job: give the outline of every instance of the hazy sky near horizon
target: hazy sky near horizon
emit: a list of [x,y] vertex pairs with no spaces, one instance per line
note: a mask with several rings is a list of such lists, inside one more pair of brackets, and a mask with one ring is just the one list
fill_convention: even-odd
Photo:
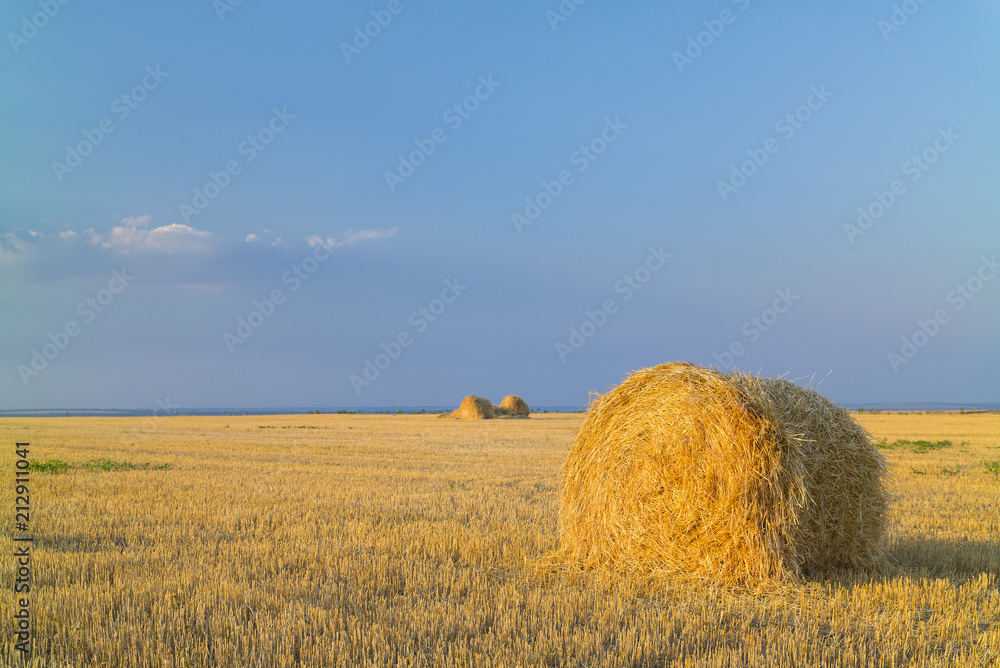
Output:
[[1000,4],[916,2],[766,3],[749,0],[692,3],[516,2],[490,4],[380,0],[360,4],[210,0],[172,5],[17,0],[0,7],[0,319],[0,409],[452,405],[471,392],[498,400],[511,392],[536,405],[580,405],[639,368],[677,359],[822,382],[821,391],[837,402],[1000,402],[1000,225],[1000,88]]

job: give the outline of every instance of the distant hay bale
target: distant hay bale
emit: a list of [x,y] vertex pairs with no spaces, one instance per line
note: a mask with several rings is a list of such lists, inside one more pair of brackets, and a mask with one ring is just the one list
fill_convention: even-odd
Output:
[[468,395],[462,401],[458,409],[447,415],[447,417],[466,419],[490,419],[494,418],[494,408],[489,399],[472,395]]
[[500,407],[510,412],[511,414],[521,416],[526,416],[530,415],[530,410],[528,405],[521,397],[514,395],[507,395],[501,402]]
[[672,574],[720,584],[757,587],[833,567],[878,567],[885,557],[889,497],[882,484],[887,464],[849,413],[816,393],[784,380],[725,373],[685,363],[671,363],[634,372],[617,387],[593,401],[563,469],[560,515],[560,556],[593,567]]
[[468,395],[461,403],[458,409],[446,414],[440,414],[439,417],[446,418],[477,419],[512,418],[527,418],[530,414],[530,409],[524,400],[514,395],[506,396],[500,406],[494,406],[488,399],[474,395]]

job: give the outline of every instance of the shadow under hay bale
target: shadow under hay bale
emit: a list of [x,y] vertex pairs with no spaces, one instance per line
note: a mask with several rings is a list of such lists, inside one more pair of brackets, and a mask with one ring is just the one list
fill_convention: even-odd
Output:
[[638,371],[592,403],[563,469],[560,505],[560,557],[588,566],[617,570],[667,573],[719,584],[755,586],[778,582],[830,567],[878,567],[885,560],[888,499],[883,483],[886,462],[845,408],[837,407],[815,392],[783,380],[726,373],[685,363],[672,363]]

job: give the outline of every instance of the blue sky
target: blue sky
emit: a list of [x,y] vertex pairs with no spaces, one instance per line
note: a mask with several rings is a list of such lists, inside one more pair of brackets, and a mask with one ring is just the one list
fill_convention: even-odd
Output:
[[178,407],[452,405],[471,392],[498,400],[511,392],[536,405],[584,405],[591,390],[604,391],[635,369],[678,359],[796,378],[827,377],[819,389],[837,402],[1000,402],[1000,301],[998,204],[1000,7],[996,2],[820,3],[701,2],[679,7],[654,3],[427,3],[409,0],[349,4],[200,1],[176,6],[17,0],[0,8],[0,146],[0,408],[153,408],[167,399]]

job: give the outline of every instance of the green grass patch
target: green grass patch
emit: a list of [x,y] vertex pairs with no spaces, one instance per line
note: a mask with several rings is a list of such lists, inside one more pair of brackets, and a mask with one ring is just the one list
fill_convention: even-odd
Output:
[[885,438],[876,440],[873,444],[876,448],[883,449],[900,449],[909,450],[915,453],[923,453],[948,447],[953,444],[950,440],[929,441],[925,440],[919,440],[913,441],[902,439],[898,439],[889,444]]
[[92,471],[105,471],[156,470],[169,470],[173,468],[172,464],[167,463],[156,465],[149,463],[137,464],[126,461],[118,461],[108,458],[102,459],[90,460],[81,464],[72,464],[63,460],[51,459],[43,462],[33,461],[29,462],[29,471],[35,471],[54,474],[65,473],[72,469]]
[[81,468],[91,471],[98,470],[107,472],[116,471],[145,470],[168,470],[173,468],[171,464],[152,465],[148,462],[141,464],[136,464],[126,461],[118,461],[107,458],[103,459],[91,460],[82,464]]
[[996,476],[1000,475],[1000,461],[996,461],[994,462],[988,462],[984,463],[984,469],[986,473],[992,474]]
[[44,473],[57,474],[67,472],[71,466],[68,462],[56,459],[50,459],[43,462],[30,460],[28,470]]

